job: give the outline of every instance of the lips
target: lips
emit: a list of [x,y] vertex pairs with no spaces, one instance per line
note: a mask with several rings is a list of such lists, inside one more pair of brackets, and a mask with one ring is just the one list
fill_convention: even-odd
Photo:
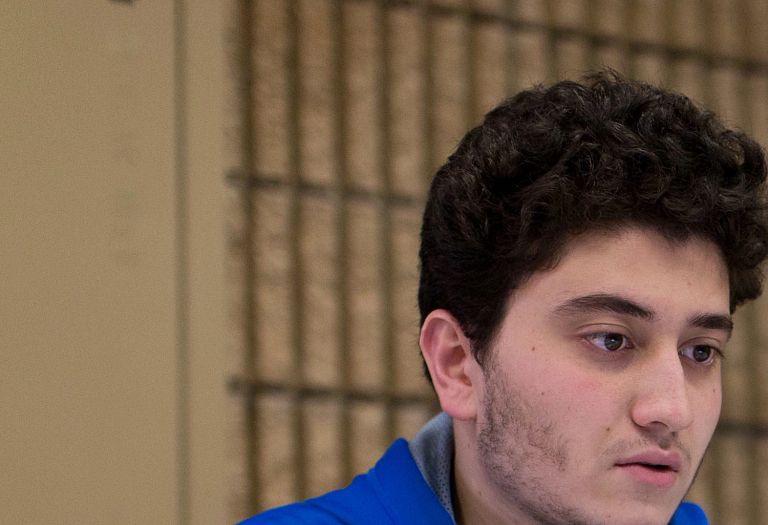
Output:
[[673,485],[678,478],[682,462],[680,455],[676,452],[656,451],[651,451],[620,459],[615,465],[619,470],[638,483],[663,488],[667,488]]

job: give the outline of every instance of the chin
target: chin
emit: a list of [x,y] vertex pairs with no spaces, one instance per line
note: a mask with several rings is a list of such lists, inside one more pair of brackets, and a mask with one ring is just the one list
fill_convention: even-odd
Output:
[[613,510],[605,514],[596,517],[595,523],[617,525],[664,525],[668,524],[671,517],[675,510],[676,505],[662,505],[658,503],[644,502],[634,502],[636,503],[617,504]]

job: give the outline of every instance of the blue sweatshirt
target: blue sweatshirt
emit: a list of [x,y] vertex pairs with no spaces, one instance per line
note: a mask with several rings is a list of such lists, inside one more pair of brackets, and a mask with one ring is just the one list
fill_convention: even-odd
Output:
[[[454,525],[454,520],[442,505],[422,475],[409,449],[408,442],[398,438],[371,470],[355,478],[349,486],[322,496],[270,510],[244,521],[239,525],[396,525]],[[690,503],[682,503],[673,515],[670,525],[707,525],[707,520],[701,508]]]

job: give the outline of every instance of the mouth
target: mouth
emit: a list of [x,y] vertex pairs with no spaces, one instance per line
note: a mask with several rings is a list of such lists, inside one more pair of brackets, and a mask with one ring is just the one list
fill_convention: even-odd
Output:
[[680,456],[675,453],[652,453],[648,454],[641,454],[637,456],[621,460],[614,465],[632,480],[640,484],[660,488],[669,488],[678,480],[681,463]]

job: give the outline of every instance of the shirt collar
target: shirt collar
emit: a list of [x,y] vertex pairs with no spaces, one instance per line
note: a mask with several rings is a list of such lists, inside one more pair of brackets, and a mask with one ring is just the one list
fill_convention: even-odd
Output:
[[436,496],[441,505],[447,512],[455,524],[455,517],[453,512],[452,483],[453,454],[454,446],[452,420],[446,413],[442,412],[430,420],[416,435],[409,443],[409,449],[423,477]]

